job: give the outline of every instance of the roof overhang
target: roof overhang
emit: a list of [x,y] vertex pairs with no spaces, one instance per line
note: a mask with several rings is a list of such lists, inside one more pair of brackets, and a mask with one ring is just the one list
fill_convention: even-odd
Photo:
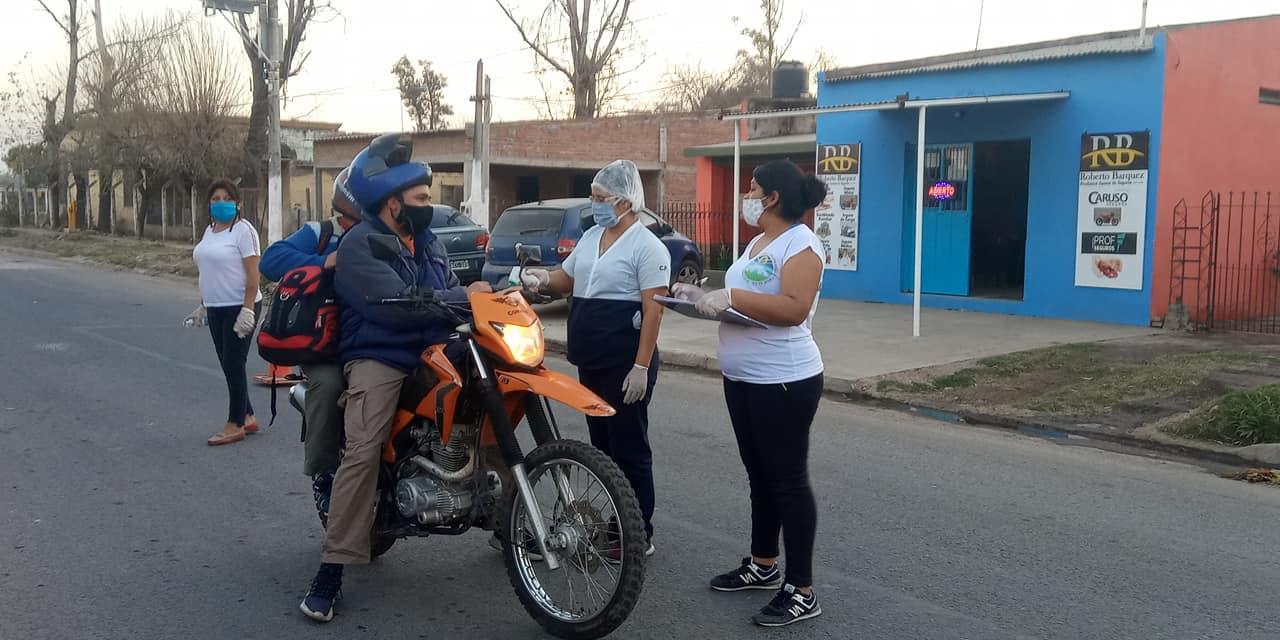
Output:
[[[741,142],[741,156],[746,157],[804,155],[812,155],[816,144],[816,134],[797,135],[750,139]],[[685,148],[684,157],[732,158],[734,154],[734,144],[730,142]]]
[[887,101],[825,106],[810,108],[773,110],[739,113],[723,113],[720,118],[727,121],[766,119],[786,117],[828,115],[832,114],[869,111],[885,111],[952,106],[963,106],[1025,102],[1064,100],[1070,96],[1070,91],[1062,91],[937,98],[912,98],[907,95],[900,96],[894,100]]

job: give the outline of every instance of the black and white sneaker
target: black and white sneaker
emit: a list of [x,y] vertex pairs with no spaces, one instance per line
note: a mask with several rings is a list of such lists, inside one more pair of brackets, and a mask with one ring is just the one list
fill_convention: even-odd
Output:
[[340,597],[343,569],[343,565],[329,564],[322,564],[299,608],[307,617],[319,622],[329,622],[334,617],[334,602]]
[[766,627],[782,627],[801,621],[817,617],[822,613],[816,594],[805,595],[790,584],[785,584],[774,599],[752,618],[755,624]]
[[741,567],[737,569],[717,576],[711,580],[710,585],[713,590],[725,592],[732,592],[755,589],[768,590],[777,588],[782,581],[781,573],[776,564],[767,568],[756,564],[749,557],[743,559]]

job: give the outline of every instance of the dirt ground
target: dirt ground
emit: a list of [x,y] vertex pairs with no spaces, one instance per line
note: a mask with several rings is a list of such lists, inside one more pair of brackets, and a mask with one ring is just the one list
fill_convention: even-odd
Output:
[[197,273],[192,257],[192,247],[186,244],[161,242],[114,236],[105,236],[92,232],[55,232],[25,229],[0,229],[0,246],[44,252],[63,258],[92,263],[109,265],[152,275],[173,275],[185,277],[195,277]]
[[1129,436],[1144,425],[1187,412],[1230,391],[1280,382],[1280,338],[1247,334],[1188,334],[1173,333],[1095,343],[1066,345],[897,374],[862,382],[857,388],[861,393],[939,410],[999,417],[1087,432]]

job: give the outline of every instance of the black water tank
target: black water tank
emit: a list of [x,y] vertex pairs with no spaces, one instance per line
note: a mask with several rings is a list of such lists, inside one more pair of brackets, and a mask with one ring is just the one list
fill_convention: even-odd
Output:
[[773,98],[802,98],[808,93],[808,73],[804,64],[796,61],[783,61],[778,64],[773,73]]

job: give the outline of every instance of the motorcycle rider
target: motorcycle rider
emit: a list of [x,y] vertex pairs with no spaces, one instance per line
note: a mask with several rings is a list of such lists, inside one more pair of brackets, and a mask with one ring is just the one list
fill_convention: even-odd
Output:
[[[322,518],[327,517],[333,478],[338,467],[343,431],[343,415],[337,401],[345,387],[341,363],[334,361],[304,365],[301,369],[308,382],[304,411],[305,433],[303,472],[311,478],[316,507]],[[346,232],[361,221],[360,210],[346,187],[348,169],[343,169],[335,179],[332,203],[333,216],[327,223],[309,222],[288,237],[271,245],[263,254],[260,264],[262,276],[277,282],[290,270],[309,265],[331,270],[336,267],[337,249]],[[324,238],[326,226],[330,237]]]
[[[348,385],[343,395],[346,449],[333,482],[328,524],[319,570],[299,608],[306,616],[324,623],[333,618],[333,604],[339,592],[344,565],[369,563],[380,448],[387,437],[403,382],[427,346],[448,342],[456,324],[431,310],[399,305],[377,305],[372,300],[405,296],[428,288],[442,302],[466,302],[469,292],[491,292],[491,285],[482,281],[463,288],[449,268],[446,249],[430,230],[432,214],[430,191],[432,176],[429,165],[412,161],[412,138],[406,134],[389,134],[375,138],[350,164],[347,186],[354,199],[363,206],[364,222],[348,231],[336,254],[335,288],[342,305],[340,355]],[[389,235],[398,241],[399,255],[391,258],[374,254],[375,237]]]

